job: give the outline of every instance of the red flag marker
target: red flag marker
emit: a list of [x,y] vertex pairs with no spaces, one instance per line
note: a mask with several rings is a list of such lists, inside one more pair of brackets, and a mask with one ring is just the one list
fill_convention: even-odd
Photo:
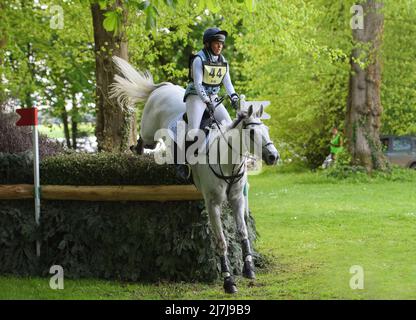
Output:
[[16,111],[21,117],[16,123],[17,126],[23,126],[38,125],[38,112],[37,108],[27,108],[23,109],[17,109]]
[[[16,112],[22,117],[16,122],[16,126],[32,126],[33,150],[34,184],[35,215],[35,221],[38,226],[40,225],[40,186],[39,163],[39,152],[38,129],[38,112],[37,108],[28,108],[26,109],[17,109]],[[40,257],[40,242],[38,239],[36,242],[36,253],[37,257]]]

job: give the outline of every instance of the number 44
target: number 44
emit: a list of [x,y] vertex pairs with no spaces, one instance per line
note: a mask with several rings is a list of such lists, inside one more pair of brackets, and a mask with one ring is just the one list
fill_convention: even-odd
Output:
[[[215,68],[212,68],[209,74],[209,77],[210,75],[213,79],[215,76]],[[221,69],[218,69],[218,71],[216,75],[219,79],[222,75],[222,73]]]

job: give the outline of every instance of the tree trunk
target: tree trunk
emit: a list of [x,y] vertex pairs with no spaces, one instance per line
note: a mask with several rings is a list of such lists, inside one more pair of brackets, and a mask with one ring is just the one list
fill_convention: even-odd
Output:
[[72,118],[71,117],[71,122],[72,140],[72,147],[75,151],[77,148],[77,143],[78,127],[77,128],[78,122]]
[[[382,41],[384,22],[384,18],[382,14],[378,12],[382,5],[377,3],[373,0],[368,0],[362,5],[364,13],[364,29],[359,29],[353,30],[353,38],[357,46],[353,50],[351,56],[351,72],[349,84],[349,93],[347,105],[346,124],[346,133],[348,140],[348,148],[352,157],[352,164],[364,166],[369,173],[374,169],[382,170],[386,169],[387,162],[382,152],[381,143],[379,137],[379,133],[381,122],[382,107],[380,97],[381,75],[380,48]],[[365,64],[364,69],[358,64],[357,58]]]
[[[116,70],[111,58],[114,56],[118,56],[128,61],[127,41],[122,31],[117,35],[112,32],[108,32],[104,29],[103,25],[105,10],[100,10],[98,3],[93,3],[91,7],[93,22],[95,46],[96,68],[96,111],[97,119],[95,132],[96,134],[99,151],[125,151],[129,149],[129,146],[135,143],[137,134],[136,125],[136,115],[130,113],[117,104],[117,100],[109,98],[109,92]],[[115,7],[123,9],[123,18],[122,25],[126,24],[127,17],[127,13],[121,0],[116,0]],[[123,31],[123,25],[119,28]]]
[[69,127],[68,118],[68,114],[64,106],[63,110],[61,114],[61,118],[63,122],[64,128],[64,133],[66,141],[67,147],[70,148],[71,148],[71,144]]
[[77,145],[78,127],[78,110],[77,108],[75,95],[73,93],[72,98],[72,103],[71,118],[71,122],[72,142],[72,147],[75,151],[77,149]]

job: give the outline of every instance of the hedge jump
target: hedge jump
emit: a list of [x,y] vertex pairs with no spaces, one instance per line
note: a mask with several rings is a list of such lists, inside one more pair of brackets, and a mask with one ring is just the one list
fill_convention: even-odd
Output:
[[[157,185],[135,186],[80,186],[58,185],[43,185],[41,188],[41,198],[48,200],[72,200],[95,201],[157,201],[161,202],[170,201],[182,201],[199,200],[203,199],[202,194],[196,189],[194,185]],[[14,185],[0,185],[0,199],[4,200],[27,199],[32,199],[34,196],[34,189],[33,185],[27,184],[18,184]]]
[[[65,278],[97,278],[128,281],[213,281],[221,277],[216,249],[216,244],[202,196],[193,185],[182,185],[183,181],[178,179],[173,166],[155,164],[153,156],[101,152],[97,154],[74,153],[43,157],[40,166],[41,184],[41,222],[38,226],[34,218],[33,175],[33,164],[30,155],[0,154],[0,274],[50,277],[49,269],[53,265],[61,265],[65,271]],[[243,267],[243,257],[237,228],[230,207],[224,204],[225,212],[221,217],[228,242],[230,264],[234,274],[240,274]],[[256,237],[255,222],[250,214],[248,221],[249,238],[252,244]],[[41,243],[41,256],[37,257],[35,247],[37,240]],[[255,260],[263,263],[259,255]]]

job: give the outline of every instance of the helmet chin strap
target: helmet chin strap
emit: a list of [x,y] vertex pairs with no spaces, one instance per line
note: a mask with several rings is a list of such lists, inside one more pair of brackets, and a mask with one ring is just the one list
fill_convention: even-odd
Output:
[[211,44],[208,44],[208,50],[210,54],[217,57],[221,55],[219,54],[215,54],[212,49],[211,46]]
[[212,49],[211,48],[210,46],[209,50],[211,54],[215,56],[219,56],[219,53],[218,55],[214,53]]

